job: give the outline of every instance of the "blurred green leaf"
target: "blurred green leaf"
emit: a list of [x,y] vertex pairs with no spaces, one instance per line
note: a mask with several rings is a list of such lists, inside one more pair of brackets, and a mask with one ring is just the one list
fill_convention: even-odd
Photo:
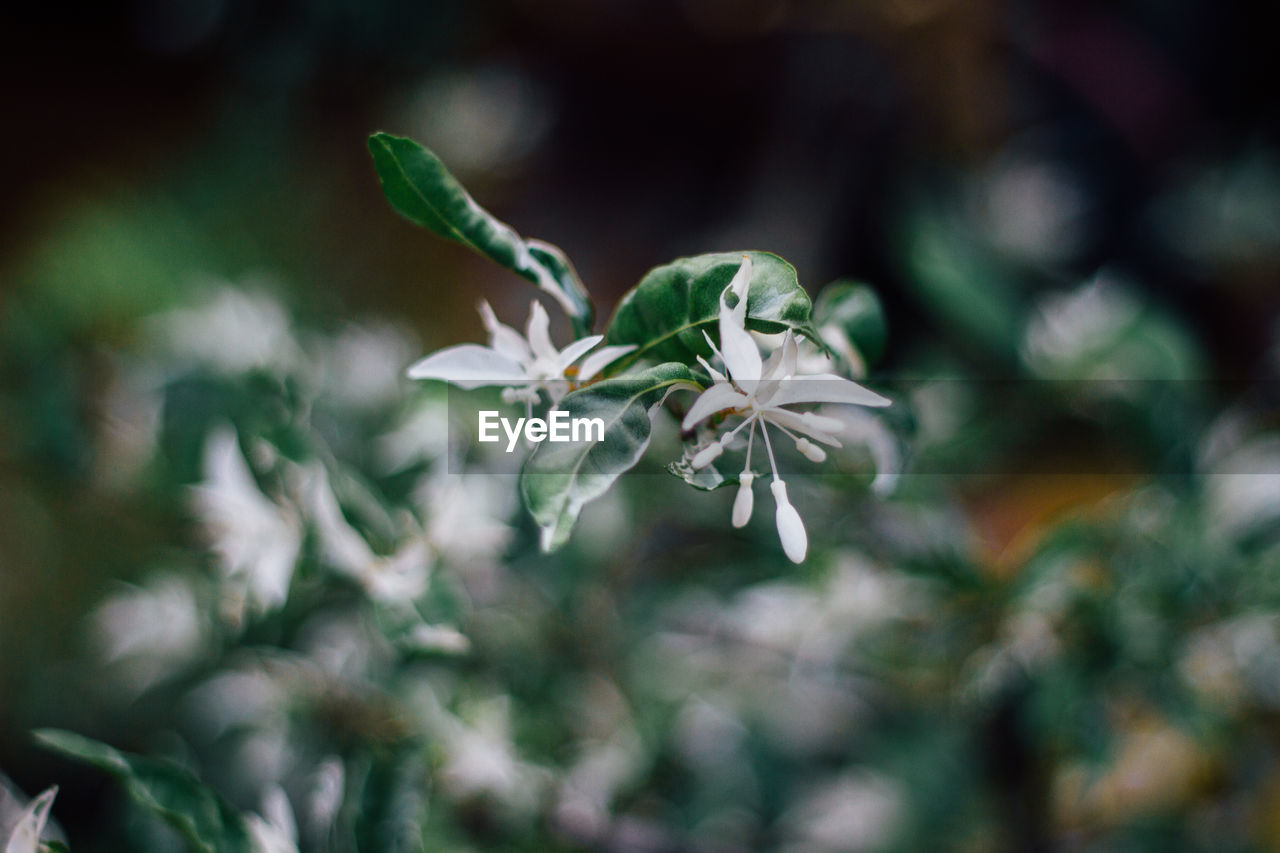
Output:
[[829,284],[820,292],[814,307],[814,325],[821,329],[833,325],[845,334],[867,365],[874,364],[883,355],[887,337],[887,323],[882,305],[874,290],[867,285],[847,280],[839,280]]
[[253,853],[254,847],[244,819],[235,809],[184,769],[168,762],[129,755],[104,744],[67,731],[44,729],[35,732],[36,741],[54,752],[90,764],[120,779],[135,802],[173,827],[187,843],[189,849],[201,853]]
[[528,460],[521,477],[521,486],[526,505],[543,531],[543,550],[554,550],[565,543],[583,506],[608,491],[618,477],[637,463],[649,444],[652,407],[661,401],[669,390],[683,384],[699,389],[696,377],[685,364],[665,363],[636,373],[601,381],[567,395],[558,406],[572,418],[601,418],[605,425],[603,441],[541,442]]
[[703,332],[718,338],[717,326],[720,296],[741,265],[744,254],[752,256],[753,274],[748,297],[747,328],[764,333],[779,333],[791,329],[817,341],[811,322],[811,301],[799,284],[795,269],[782,258],[767,252],[726,252],[683,258],[651,270],[620,302],[605,334],[608,345],[635,345],[637,349],[620,361],[619,365],[645,359],[693,363],[695,355],[710,356]]
[[577,334],[586,334],[592,325],[593,310],[584,287],[561,249],[543,242],[525,239],[478,205],[434,153],[410,139],[377,132],[369,138],[368,145],[386,198],[401,215],[441,236],[471,248],[533,283],[556,299],[573,323]]
[[984,247],[970,234],[959,216],[950,213],[935,201],[925,198],[916,202],[899,224],[898,251],[907,272],[907,280],[917,292],[924,307],[935,315],[945,328],[953,330],[997,357],[1012,359],[1018,338],[1021,300],[1017,278],[993,253]]

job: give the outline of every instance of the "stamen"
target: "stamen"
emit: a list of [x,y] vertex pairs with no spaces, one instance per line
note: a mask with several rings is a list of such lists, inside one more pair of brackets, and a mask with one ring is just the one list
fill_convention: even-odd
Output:
[[767,424],[761,421],[761,431],[764,438],[766,448],[774,481],[780,480],[770,440],[768,435]]

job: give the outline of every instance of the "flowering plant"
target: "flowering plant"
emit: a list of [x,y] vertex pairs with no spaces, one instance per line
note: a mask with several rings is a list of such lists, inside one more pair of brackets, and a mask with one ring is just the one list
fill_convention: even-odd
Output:
[[[675,391],[699,393],[679,422],[689,448],[698,444],[708,422],[740,417],[738,425],[677,463],[675,473],[720,485],[735,482],[711,466],[748,426],[746,457],[733,510],[734,526],[746,526],[753,511],[751,454],[758,427],[769,460],[779,537],[786,556],[798,564],[807,556],[807,533],[779,472],[768,427],[793,438],[797,450],[815,464],[826,461],[819,444],[839,449],[843,420],[791,407],[808,404],[890,405],[890,399],[829,370],[842,362],[824,354],[844,353],[846,369],[863,361],[838,324],[825,327],[830,344],[814,324],[812,304],[792,267],[776,255],[757,252],[700,255],[655,268],[624,296],[603,334],[587,336],[593,312],[586,290],[561,252],[545,243],[525,240],[476,204],[431,152],[407,139],[380,133],[370,138],[370,148],[388,200],[408,219],[473,248],[530,280],[553,297],[581,336],[559,351],[550,341],[548,312],[535,300],[524,336],[499,321],[486,301],[479,304],[490,345],[462,344],[428,355],[408,369],[410,378],[440,380],[462,387],[503,386],[505,403],[524,402],[529,416],[544,391],[551,406],[579,417],[600,419],[605,425],[602,436],[537,447],[525,464],[521,484],[526,505],[541,528],[544,551],[564,544],[584,504],[600,496],[645,453],[658,409],[680,403]],[[812,372],[798,360],[802,340],[823,367]],[[754,333],[775,338],[767,360]]]

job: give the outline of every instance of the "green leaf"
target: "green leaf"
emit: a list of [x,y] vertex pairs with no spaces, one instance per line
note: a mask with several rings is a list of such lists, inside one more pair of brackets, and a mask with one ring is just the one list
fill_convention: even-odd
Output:
[[814,307],[814,325],[821,330],[833,325],[844,334],[868,366],[875,363],[883,355],[887,336],[887,325],[883,308],[876,293],[868,285],[846,280],[839,280],[829,284],[821,290]]
[[610,322],[605,341],[611,345],[636,344],[636,350],[618,362],[619,367],[642,359],[693,363],[695,355],[710,356],[703,332],[718,338],[717,322],[720,296],[740,266],[745,253],[753,260],[753,273],[748,299],[747,328],[764,333],[778,333],[791,329],[816,341],[817,337],[810,323],[812,305],[792,266],[778,256],[765,252],[726,252],[683,258],[651,270],[620,302]]
[[105,744],[62,730],[44,729],[35,732],[36,742],[53,751],[96,767],[120,779],[131,797],[138,805],[167,822],[187,843],[188,849],[202,853],[251,853],[254,849],[249,831],[240,813],[177,764],[123,753]]
[[478,205],[434,153],[412,140],[383,133],[376,133],[369,137],[368,146],[385,195],[393,207],[405,218],[438,234],[473,249],[531,282],[555,298],[569,317],[579,335],[589,333],[592,324],[593,310],[585,289],[563,252],[555,246],[536,240],[527,240]]
[[618,477],[636,464],[648,446],[651,430],[651,409],[662,401],[669,390],[684,384],[698,391],[701,387],[692,371],[682,363],[664,363],[635,373],[601,381],[566,395],[558,407],[572,418],[600,418],[604,423],[603,441],[541,442],[527,461],[520,480],[526,506],[543,530],[542,546],[547,552],[564,545],[584,504],[606,493]]

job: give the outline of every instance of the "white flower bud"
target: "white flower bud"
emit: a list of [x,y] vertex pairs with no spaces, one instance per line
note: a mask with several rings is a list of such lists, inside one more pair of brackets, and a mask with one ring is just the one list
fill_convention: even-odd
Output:
[[788,558],[796,564],[803,562],[807,552],[807,535],[802,521],[798,513],[790,503],[787,495],[785,481],[775,480],[770,484],[777,505],[776,522],[782,546]]
[[825,451],[805,438],[801,438],[797,441],[796,446],[800,453],[813,462],[820,463],[826,461],[827,455]]
[[742,528],[748,523],[752,514],[754,502],[752,484],[755,476],[751,471],[747,470],[742,472],[739,479],[739,489],[733,505],[732,514],[732,523],[735,528]]
[[706,467],[723,453],[723,447],[719,442],[715,442],[695,454],[691,461],[692,468],[699,469]]

